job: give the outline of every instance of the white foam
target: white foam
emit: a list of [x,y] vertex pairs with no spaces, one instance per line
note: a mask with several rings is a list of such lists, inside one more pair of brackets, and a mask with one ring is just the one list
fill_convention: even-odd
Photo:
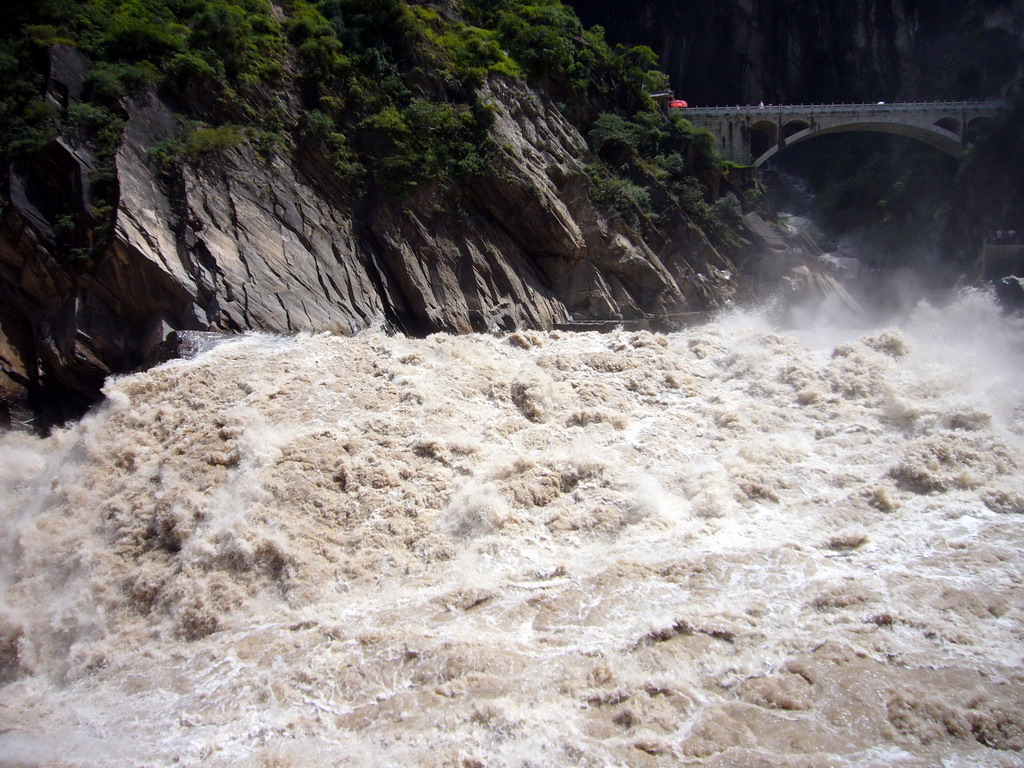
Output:
[[1012,765],[1021,701],[1020,500],[1024,499],[1024,401],[1020,321],[1000,315],[990,297],[975,291],[940,309],[922,304],[904,322],[867,330],[820,322],[811,332],[779,331],[765,314],[731,312],[711,324],[664,336],[644,333],[391,337],[372,329],[358,336],[252,337],[107,383],[107,403],[79,424],[44,440],[13,433],[0,438],[0,699],[4,704],[0,752],[16,763],[203,765],[580,764],[728,764],[741,756],[783,764],[820,747],[837,766],[911,761]]

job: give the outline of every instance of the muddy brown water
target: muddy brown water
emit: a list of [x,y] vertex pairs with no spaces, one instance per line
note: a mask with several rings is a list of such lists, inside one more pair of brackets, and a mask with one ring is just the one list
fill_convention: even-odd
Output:
[[1024,764],[1024,691],[1021,575],[1024,501],[1024,326],[972,292],[942,310],[922,305],[900,324],[879,328],[778,331],[756,314],[732,314],[676,333],[559,331],[410,339],[369,331],[357,336],[250,337],[108,383],[103,407],[46,440],[11,432],[0,440],[0,766],[914,766],[1018,766]]

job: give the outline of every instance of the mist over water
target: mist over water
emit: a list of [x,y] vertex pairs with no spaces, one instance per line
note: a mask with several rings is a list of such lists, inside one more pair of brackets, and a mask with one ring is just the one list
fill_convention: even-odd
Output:
[[1024,764],[1024,629],[1021,594],[1024,497],[1024,322],[1001,315],[990,296],[968,291],[940,310],[923,303],[896,324],[851,330],[819,320],[806,330],[777,330],[762,314],[737,312],[674,334],[538,332],[410,339],[369,331],[358,336],[247,337],[107,384],[105,404],[79,423],[46,439],[11,433],[0,438],[0,765],[533,766],[1018,766]]

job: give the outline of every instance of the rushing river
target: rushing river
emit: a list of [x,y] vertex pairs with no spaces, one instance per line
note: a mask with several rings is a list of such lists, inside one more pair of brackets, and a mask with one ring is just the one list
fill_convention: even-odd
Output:
[[82,421],[46,439],[10,432],[0,442],[0,766],[57,766],[1019,766],[1024,764],[1024,384],[1024,323],[1000,315],[987,296],[968,292],[944,309],[920,306],[900,324],[864,330],[779,331],[758,315],[737,313],[674,334],[525,332],[416,340],[369,331],[358,336],[249,337],[107,384],[105,403]]

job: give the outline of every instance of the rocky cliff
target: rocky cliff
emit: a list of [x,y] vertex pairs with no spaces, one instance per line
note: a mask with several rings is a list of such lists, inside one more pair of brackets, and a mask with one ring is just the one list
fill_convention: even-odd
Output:
[[[730,294],[733,266],[681,209],[634,227],[594,204],[588,169],[596,161],[585,138],[548,96],[521,79],[490,75],[478,88],[494,116],[486,133],[492,150],[486,168],[460,177],[447,188],[428,183],[398,196],[372,184],[356,189],[328,169],[322,147],[298,134],[292,147],[266,149],[249,140],[169,163],[160,152],[181,135],[183,105],[150,86],[117,100],[123,126],[113,151],[113,183],[104,200],[97,199],[95,144],[65,129],[32,154],[9,163],[0,233],[0,281],[5,298],[0,311],[0,389],[6,402],[22,402],[56,422],[94,401],[106,376],[141,366],[172,330],[353,332],[377,321],[412,334],[551,326],[571,320],[626,318],[708,308]],[[68,115],[85,93],[93,64],[78,49],[59,44],[50,49],[44,96],[53,109]],[[110,203],[107,227],[96,226],[98,203]],[[286,114],[301,107],[295,94],[282,101]]]
[[640,0],[574,0],[570,2],[587,24],[605,24],[616,41],[649,45],[658,52],[678,94],[696,104],[720,104],[768,102],[829,103],[836,102],[990,98],[1004,95],[1010,84],[1021,80],[1024,45],[1024,4],[1019,0],[971,0],[954,3],[922,3],[917,0],[699,0],[682,4]]

